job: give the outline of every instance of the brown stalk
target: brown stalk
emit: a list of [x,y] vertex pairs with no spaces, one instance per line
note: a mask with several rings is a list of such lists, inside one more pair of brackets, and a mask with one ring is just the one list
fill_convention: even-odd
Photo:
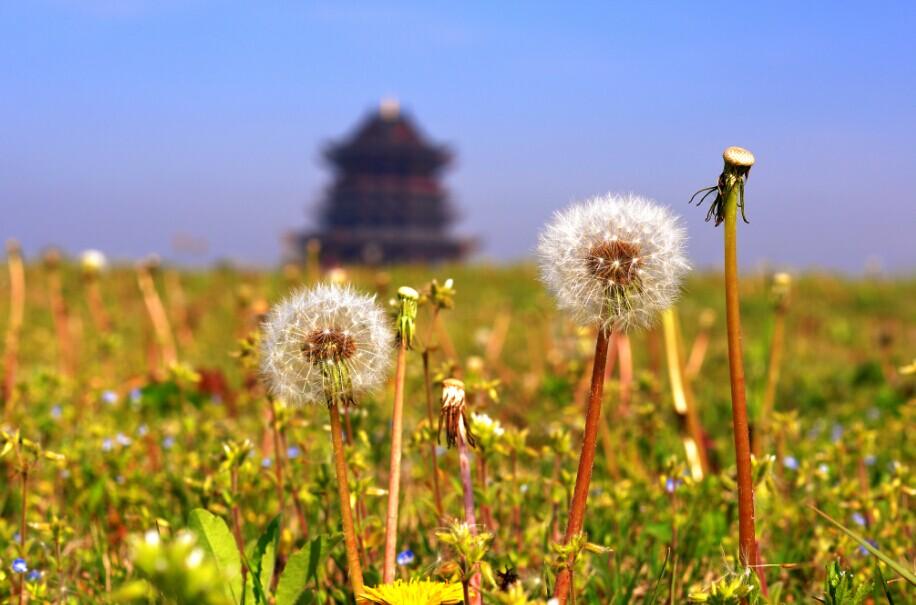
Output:
[[[606,362],[609,345],[609,332],[604,329],[599,329],[596,342],[591,384],[586,415],[586,422],[573,497],[566,529],[564,543],[567,544],[583,530],[587,498],[594,461],[600,419]],[[571,586],[573,561],[571,556],[566,565],[558,574],[554,593],[560,605],[565,605],[569,597]]]
[[338,406],[334,404],[329,406],[331,434],[338,488],[338,493],[345,543],[348,569],[347,573],[355,598],[358,602],[363,591],[363,579],[358,544],[351,511],[347,469],[342,436],[342,428]]

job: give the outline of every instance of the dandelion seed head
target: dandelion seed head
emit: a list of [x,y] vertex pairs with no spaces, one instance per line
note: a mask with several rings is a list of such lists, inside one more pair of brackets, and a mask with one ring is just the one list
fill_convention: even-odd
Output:
[[328,403],[327,374],[322,368],[334,367],[344,372],[348,383],[348,398],[377,388],[385,378],[390,365],[393,336],[383,311],[372,296],[360,294],[348,286],[323,285],[297,291],[272,309],[263,327],[262,350],[262,370],[273,394],[291,404]]
[[658,312],[670,306],[679,294],[681,280],[689,266],[684,255],[685,233],[677,217],[667,209],[648,199],[633,195],[608,194],[575,204],[557,213],[541,234],[538,249],[542,280],[555,296],[559,307],[570,313],[577,323],[624,331],[650,325]]

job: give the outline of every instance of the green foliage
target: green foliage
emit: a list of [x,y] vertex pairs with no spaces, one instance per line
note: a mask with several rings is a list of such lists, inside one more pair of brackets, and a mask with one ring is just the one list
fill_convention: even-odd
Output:
[[235,540],[225,522],[219,517],[204,509],[196,509],[191,512],[188,523],[189,527],[196,535],[203,549],[214,562],[219,573],[225,591],[233,603],[242,603],[242,561]]
[[[165,368],[158,360],[155,337],[132,269],[115,268],[97,278],[113,327],[106,335],[93,330],[80,272],[61,266],[79,365],[70,377],[59,371],[56,332],[42,268],[28,267],[26,316],[20,341],[17,399],[0,436],[0,602],[15,601],[20,578],[9,566],[19,556],[42,576],[24,582],[30,603],[104,603],[123,596],[126,602],[242,602],[242,562],[249,567],[243,592],[246,603],[351,605],[325,411],[319,407],[297,409],[268,398],[258,379],[258,318],[300,280],[287,274],[223,269],[180,273],[190,340],[183,339],[176,298],[161,274],[155,277],[176,336],[180,363]],[[455,281],[432,284],[429,267],[394,267],[385,281],[369,268],[348,271],[355,287],[390,299],[394,284],[422,284],[416,346],[428,351],[433,375],[433,424],[429,424],[420,354],[408,355],[404,423],[412,438],[405,444],[399,550],[413,550],[415,562],[398,567],[403,578],[455,579],[475,567],[483,574],[486,603],[546,603],[575,476],[594,335],[563,320],[539,286],[532,266],[438,268]],[[876,602],[913,602],[913,589],[893,562],[912,575],[913,482],[916,375],[902,371],[914,358],[908,327],[916,323],[916,279],[849,280],[812,273],[795,279],[787,313],[786,348],[772,423],[778,428],[754,465],[758,527],[770,596],[751,590],[752,605],[810,602],[813,595],[825,595],[826,566],[837,559],[871,590]],[[638,604],[685,603],[690,592],[725,593],[737,563],[736,507],[721,276],[699,274],[688,280],[679,308],[686,359],[705,316],[715,315],[704,363],[691,381],[714,468],[702,481],[688,480],[678,417],[674,412],[660,343],[653,331],[630,334],[635,377],[627,410],[622,409],[619,359],[607,376],[600,438],[584,529],[589,541],[576,542],[575,586],[578,603]],[[347,414],[349,478],[368,586],[379,583],[390,434],[390,389],[364,396]],[[458,372],[465,378],[470,412],[480,414],[487,447],[473,452],[472,465],[479,535],[488,534],[487,544],[461,551],[438,537],[463,510],[455,451],[437,452],[444,518],[438,515],[433,501],[430,450],[434,444],[440,380]],[[765,274],[742,275],[742,313],[749,399],[763,392],[773,318],[774,296]],[[22,470],[28,470],[26,540],[19,544]],[[502,593],[493,572],[510,567],[520,580]],[[0,332],[8,319],[6,271],[0,273]],[[162,538],[152,556],[135,543],[151,529]],[[245,553],[239,553],[230,523],[236,507]],[[819,520],[807,505],[816,505],[849,531]],[[501,348],[494,346],[499,318],[509,318]],[[273,444],[272,413],[283,435],[279,449]],[[196,568],[186,565],[195,548],[204,554]],[[192,530],[194,545],[185,544],[181,527]],[[433,308],[442,328],[430,329]]]
[[337,546],[343,539],[339,534],[335,536],[319,536],[291,555],[282,574],[279,579],[276,592],[276,605],[301,605],[325,601],[318,599],[318,594],[323,592],[323,583],[325,576],[326,562],[331,550]]
[[838,562],[834,561],[827,568],[827,577],[824,584],[824,596],[816,599],[826,605],[861,605],[869,595],[871,587],[868,583],[856,580],[854,574],[841,568]]

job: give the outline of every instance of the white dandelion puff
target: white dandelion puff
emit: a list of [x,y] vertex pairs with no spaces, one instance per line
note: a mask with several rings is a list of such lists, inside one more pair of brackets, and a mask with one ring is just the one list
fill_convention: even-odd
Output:
[[262,370],[274,395],[292,404],[319,403],[353,405],[356,397],[381,385],[389,369],[394,336],[389,328],[386,316],[374,297],[361,294],[349,287],[333,284],[300,290],[272,309],[263,328],[262,349]]
[[658,312],[672,305],[679,293],[681,279],[689,268],[684,253],[686,235],[677,218],[671,211],[651,200],[639,196],[607,194],[571,206],[557,213],[541,234],[538,249],[542,280],[557,299],[558,306],[569,313],[576,322],[583,325],[597,325],[607,330],[625,331],[650,325]]

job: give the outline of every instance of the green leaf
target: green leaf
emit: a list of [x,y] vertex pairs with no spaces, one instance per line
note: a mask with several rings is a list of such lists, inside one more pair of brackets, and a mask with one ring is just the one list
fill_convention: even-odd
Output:
[[276,594],[276,605],[299,605],[310,602],[309,598],[311,591],[307,589],[307,585],[312,581],[318,582],[325,568],[325,563],[331,550],[341,539],[339,535],[321,536],[314,539],[307,545],[289,557],[284,570],[279,579]]
[[[248,558],[249,566],[251,572],[248,576],[246,591],[246,603],[252,602],[268,604],[268,595],[272,582],[275,565],[276,553],[280,530],[280,519],[278,515],[269,523],[265,531],[259,538]],[[249,601],[252,597],[255,601]]]
[[189,528],[196,534],[201,545],[208,554],[214,559],[228,594],[234,603],[240,603],[242,595],[241,557],[233,537],[224,520],[204,509],[193,509],[189,517]]
[[907,569],[906,566],[891,558],[876,548],[862,536],[852,530],[847,528],[824,512],[816,507],[810,506],[813,510],[858,543],[864,548],[890,567],[912,585],[916,585],[916,576]]

